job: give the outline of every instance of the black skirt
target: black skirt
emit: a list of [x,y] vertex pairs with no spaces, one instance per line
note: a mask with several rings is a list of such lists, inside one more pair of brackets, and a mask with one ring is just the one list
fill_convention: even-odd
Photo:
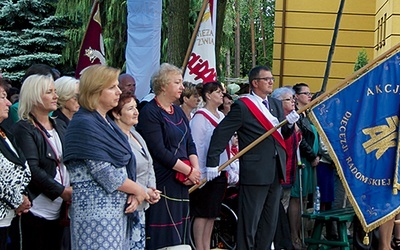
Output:
[[227,186],[227,175],[226,171],[222,171],[220,175],[212,181],[208,182],[201,188],[197,189],[190,194],[190,211],[191,217],[212,218],[217,218],[220,214],[222,200],[223,200]]

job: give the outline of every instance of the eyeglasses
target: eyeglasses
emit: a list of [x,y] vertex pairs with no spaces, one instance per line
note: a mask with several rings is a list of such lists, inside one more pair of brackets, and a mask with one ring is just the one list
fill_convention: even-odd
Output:
[[301,92],[297,93],[298,95],[303,94],[309,96],[313,95],[310,93],[312,92]]
[[236,137],[238,136],[237,133],[234,133],[233,136]]
[[275,80],[275,78],[273,77],[261,77],[259,78],[255,78],[253,79],[260,80],[270,81],[274,82]]
[[285,98],[287,99],[282,99],[282,101],[288,101],[293,102],[296,100],[293,98]]

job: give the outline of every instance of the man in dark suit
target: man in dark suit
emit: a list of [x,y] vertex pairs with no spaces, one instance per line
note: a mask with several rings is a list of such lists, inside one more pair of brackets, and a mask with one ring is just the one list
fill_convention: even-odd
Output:
[[[281,191],[280,180],[285,178],[286,156],[282,135],[287,138],[293,131],[293,124],[300,118],[295,111],[286,116],[288,123],[244,154],[240,159],[238,231],[237,236],[237,249],[243,250],[248,249],[270,249],[277,225],[278,213]],[[232,105],[231,110],[221,123],[216,128],[211,139],[207,160],[207,180],[211,180],[218,175],[219,156],[225,148],[232,135],[237,131],[240,149],[244,148],[285,119],[284,112],[281,101],[268,96],[272,92],[274,79],[270,69],[265,66],[258,66],[249,71],[249,82],[251,89],[251,94],[241,98]]]

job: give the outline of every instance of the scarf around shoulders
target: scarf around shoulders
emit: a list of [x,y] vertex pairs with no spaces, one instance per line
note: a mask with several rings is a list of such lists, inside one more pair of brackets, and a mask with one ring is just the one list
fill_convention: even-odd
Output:
[[68,166],[68,161],[77,160],[90,160],[110,162],[114,166],[117,168],[126,167],[129,178],[134,181],[136,180],[136,162],[135,157],[130,147],[127,137],[114,122],[107,115],[107,121],[96,111],[91,112],[81,107],[78,112],[76,112],[67,129],[65,140],[64,161]]

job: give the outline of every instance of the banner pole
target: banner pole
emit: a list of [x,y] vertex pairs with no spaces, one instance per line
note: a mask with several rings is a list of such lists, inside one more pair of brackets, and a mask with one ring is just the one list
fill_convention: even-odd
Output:
[[328,54],[328,58],[326,67],[323,81],[321,89],[322,93],[323,92],[326,90],[326,86],[328,81],[330,69],[331,68],[332,60],[335,48],[337,37],[337,35],[339,31],[339,27],[342,14],[345,2],[345,0],[341,0],[341,1],[337,15],[335,25],[334,32],[333,34],[329,52]]
[[[79,51],[81,50],[86,37],[87,30],[91,21],[91,19],[94,15],[95,7],[96,3],[100,0],[94,0],[92,6],[90,14],[86,27],[84,35],[82,40],[81,43]],[[79,61],[79,58],[78,59]]]
[[199,28],[206,8],[208,3],[208,0],[203,0],[202,8],[201,9],[197,20],[196,25],[192,34],[192,36],[186,53],[183,64],[182,65],[182,74],[184,77],[185,73],[186,67],[191,53],[193,49],[194,43],[196,39]]
[[[78,79],[80,78],[80,73],[83,69],[87,67],[87,63],[84,63],[84,52],[82,51],[84,44],[88,42],[88,34],[90,31],[91,25],[93,21],[91,20],[94,18],[96,9],[98,12],[100,8],[100,4],[99,0],[94,0],[91,8],[90,15],[88,19],[84,34],[83,35],[81,43],[79,48],[78,57],[76,64],[75,71],[75,78]],[[101,29],[100,34],[102,33],[102,28],[101,21],[99,24]],[[94,63],[90,63],[90,65],[92,64]],[[96,8],[97,5],[97,10]]]
[[[236,155],[221,165],[218,169],[219,172],[226,168],[228,165],[243,155],[247,152],[266,138],[278,129],[287,123],[287,120],[284,120],[281,122],[276,126],[269,130],[246,147],[238,152]],[[204,177],[200,182],[199,184],[193,186],[189,189],[189,193],[193,192],[195,190],[200,186],[204,184],[208,180]]]
[[[366,72],[373,66],[377,63],[390,55],[394,52],[399,49],[400,43],[399,43],[393,47],[373,60],[369,63],[352,74],[346,78],[334,88],[326,92],[325,92],[305,106],[297,111],[298,114],[300,114],[312,107],[318,103],[323,100],[333,92],[337,91],[341,88],[346,86],[353,80]],[[236,155],[218,167],[219,172],[226,168],[228,165],[246,153],[277,130],[287,123],[287,120],[284,120],[270,130],[269,130],[243,149],[239,151]],[[189,189],[189,193],[193,192],[202,185],[208,181],[204,177],[199,184],[193,186]]]

